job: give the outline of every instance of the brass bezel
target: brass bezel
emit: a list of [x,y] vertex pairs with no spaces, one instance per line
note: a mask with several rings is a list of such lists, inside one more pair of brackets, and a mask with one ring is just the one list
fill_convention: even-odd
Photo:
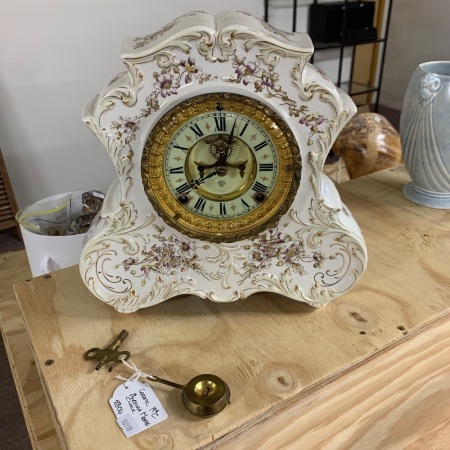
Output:
[[[274,224],[289,208],[297,192],[300,180],[301,164],[300,151],[291,130],[276,112],[269,107],[254,99],[233,93],[212,93],[195,96],[178,104],[163,116],[150,132],[144,147],[141,163],[141,173],[145,192],[156,211],[168,224],[187,236],[213,242],[233,242],[254,236]],[[163,165],[167,145],[180,127],[195,117],[215,110],[219,102],[226,111],[237,113],[248,117],[262,127],[274,143],[278,158],[279,170],[275,186],[264,202],[246,215],[228,219],[215,219],[202,217],[183,207],[172,193],[168,186],[164,176]]]

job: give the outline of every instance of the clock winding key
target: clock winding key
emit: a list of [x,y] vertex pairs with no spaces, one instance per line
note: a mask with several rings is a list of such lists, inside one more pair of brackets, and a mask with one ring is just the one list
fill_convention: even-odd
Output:
[[116,362],[122,362],[122,360],[128,360],[130,357],[130,353],[127,351],[119,351],[117,350],[122,343],[129,334],[127,330],[122,330],[118,336],[112,341],[110,345],[103,349],[96,348],[92,348],[86,351],[84,355],[85,359],[90,360],[94,359],[99,361],[95,369],[100,370],[103,365],[107,362],[113,361]]

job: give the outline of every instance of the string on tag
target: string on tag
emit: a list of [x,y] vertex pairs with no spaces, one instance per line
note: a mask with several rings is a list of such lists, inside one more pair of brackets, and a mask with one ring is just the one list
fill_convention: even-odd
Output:
[[118,375],[115,377],[124,381],[115,390],[109,401],[115,415],[118,424],[127,438],[132,436],[146,429],[159,423],[168,417],[167,413],[149,384],[140,382],[139,378],[147,376],[130,360],[127,361],[121,360],[133,373],[129,378]]
[[128,361],[123,360],[122,358],[122,363],[134,372],[130,377],[124,377],[120,375],[116,375],[116,378],[125,381],[125,388],[128,389],[128,386],[129,382],[134,381],[139,381],[140,378],[145,378],[152,379],[154,376],[143,372],[139,369],[131,359],[128,359]]

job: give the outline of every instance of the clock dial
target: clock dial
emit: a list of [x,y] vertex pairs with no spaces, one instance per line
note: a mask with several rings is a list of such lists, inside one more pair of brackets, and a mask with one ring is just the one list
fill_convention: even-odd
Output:
[[[184,195],[189,195],[189,200],[183,203],[186,208],[202,216],[218,219],[224,219],[242,216],[259,206],[263,200],[263,195],[258,198],[257,193],[270,194],[275,186],[278,175],[278,158],[273,142],[265,131],[254,121],[240,114],[229,112],[213,112],[200,115],[183,125],[167,146],[164,165],[164,173],[169,189],[176,198],[180,192],[190,187],[189,192],[181,192]],[[195,127],[206,132],[186,151],[179,149],[188,146],[187,139],[191,138],[191,130]],[[218,120],[222,127],[218,128],[211,124]],[[226,160],[221,163],[220,158],[224,159],[226,151]]]
[[298,177],[300,166],[299,151],[287,126],[270,108],[255,100],[234,94],[206,94],[181,103],[166,114],[150,133],[144,150],[142,162],[142,176],[147,195],[157,211],[170,225],[191,236],[213,241],[234,241],[258,233],[287,210],[298,188]]

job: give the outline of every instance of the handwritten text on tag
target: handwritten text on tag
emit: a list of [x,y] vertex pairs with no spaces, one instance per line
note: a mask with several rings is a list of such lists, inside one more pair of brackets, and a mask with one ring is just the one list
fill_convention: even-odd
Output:
[[129,381],[118,386],[109,402],[116,416],[116,420],[124,433],[126,437],[130,437],[167,419],[168,415],[159,401],[150,385],[136,381]]

